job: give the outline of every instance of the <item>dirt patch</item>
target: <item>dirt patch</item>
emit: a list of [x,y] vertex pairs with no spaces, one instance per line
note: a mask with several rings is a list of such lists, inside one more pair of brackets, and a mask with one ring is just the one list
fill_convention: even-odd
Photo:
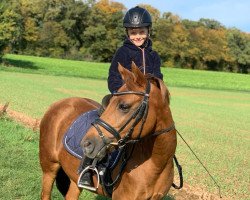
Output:
[[42,120],[38,119],[35,119],[28,116],[22,113],[14,111],[9,108],[9,103],[4,104],[6,105],[0,105],[0,116],[5,115],[6,115],[10,118],[22,124],[27,127],[32,129],[33,131],[37,131],[39,129],[40,121]]
[[[226,200],[229,198],[221,198],[220,199],[218,195],[211,194],[200,188],[190,186],[186,184],[184,184],[183,188],[180,190],[176,190],[172,188],[170,189],[169,196],[170,196],[169,200],[220,200]],[[0,105],[0,116],[5,115],[23,125],[27,127],[32,129],[34,131],[38,131],[41,119],[35,119],[26,115],[22,113],[11,110],[8,103],[4,104],[6,105]],[[178,180],[175,181],[178,182]]]
[[169,192],[173,200],[229,200],[226,198],[220,198],[219,195],[216,195],[209,193],[203,189],[196,187],[189,186],[188,184],[184,184],[183,188],[180,190],[176,190],[172,188],[171,188],[170,192]]

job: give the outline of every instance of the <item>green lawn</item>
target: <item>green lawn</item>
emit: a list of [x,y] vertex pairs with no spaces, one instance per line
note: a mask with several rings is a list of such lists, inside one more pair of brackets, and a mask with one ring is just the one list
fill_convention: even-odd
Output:
[[[4,67],[0,65],[0,70],[16,72],[29,73],[47,74],[61,76],[69,76],[85,78],[100,79],[105,80],[107,79],[109,64],[107,63],[98,63],[81,61],[65,60],[60,59],[37,57],[31,56],[13,55],[9,54],[4,57],[6,61],[9,65],[9,67]],[[212,89],[216,90],[221,89],[225,90],[250,91],[250,80],[249,75],[232,73],[191,70],[184,69],[170,68],[162,68],[162,72],[164,75],[164,80],[167,85],[171,86],[186,87],[208,89]]]
[[95,100],[100,100],[104,95],[108,93],[106,81],[102,80],[89,79],[83,78],[69,77],[55,76],[34,74],[30,74],[13,72],[8,72],[0,71],[0,91],[2,91],[0,95],[0,103],[10,102],[12,109],[22,112],[26,113],[32,117],[41,117],[50,104],[56,100],[71,96],[79,96],[91,98]]
[[[177,128],[210,171],[222,187],[222,195],[230,199],[250,199],[249,184],[250,165],[248,157],[250,148],[249,142],[250,118],[250,80],[248,75],[233,74],[209,72],[174,69],[166,69],[165,77],[175,76],[176,82],[169,82],[171,95],[171,108]],[[35,74],[33,69],[27,73],[18,73],[24,68],[11,67],[0,71],[0,105],[10,100],[10,105],[11,109],[22,112],[34,118],[40,118],[51,103],[62,98],[72,96],[78,96],[91,98],[98,101],[108,92],[106,80],[101,78],[96,79],[83,77],[73,77],[66,74],[59,76],[46,75],[48,73],[49,64],[44,64],[46,73]],[[40,179],[40,171],[38,163],[38,157],[34,156],[38,151],[37,147],[38,139],[37,135],[30,131],[14,125],[15,129],[11,128],[7,120],[0,122],[0,134],[7,136],[0,139],[1,150],[4,159],[0,160],[1,170],[0,176],[2,180],[8,180],[4,190],[10,189],[14,185],[20,185],[14,199],[18,199],[18,195],[30,193],[33,198],[37,200],[37,192],[29,192],[30,188],[20,189],[24,182],[19,182],[15,183],[15,181],[23,181],[18,179],[19,174],[15,175],[15,169],[23,171],[25,176],[29,177],[25,170],[30,169],[29,175]],[[178,136],[178,141],[177,156],[183,167],[185,182],[195,187],[199,187],[213,193],[218,193],[211,180],[204,170],[190,152],[182,140]],[[23,163],[22,156],[16,154],[10,155],[10,149],[25,154],[33,156],[27,164]],[[63,69],[66,62],[79,62],[82,67],[78,70],[83,70],[86,62],[72,61],[61,61]],[[31,184],[35,191],[39,191],[40,185],[35,182]],[[33,60],[40,59],[51,60],[43,58],[26,57],[32,59],[35,66],[40,63]],[[16,193],[8,192],[3,199],[10,199],[11,195]],[[219,81],[223,83],[224,90],[221,89],[222,85],[214,84],[215,80]],[[191,82],[181,87],[183,80]],[[202,83],[208,83],[204,85],[195,86],[195,82]],[[96,74],[99,74],[99,68],[96,68]],[[0,196],[6,193],[0,190]],[[33,199],[24,196],[22,199]],[[20,161],[21,170],[17,166]],[[13,176],[13,182],[8,184]],[[98,63],[91,63],[94,67]],[[20,56],[21,60],[27,58]],[[101,64],[105,67],[108,64]],[[11,145],[6,144],[12,141]],[[207,85],[211,82],[211,86]],[[30,140],[25,138],[33,138]]]
[[39,182],[36,181],[40,176],[39,161],[36,156],[33,156],[38,154],[38,133],[35,133],[15,123],[11,123],[8,119],[2,118],[0,121],[0,147],[0,180],[1,184],[0,191],[0,199],[39,199],[39,193],[38,193],[40,186]]
[[[0,120],[0,147],[0,180],[1,184],[0,191],[0,199],[5,200],[12,200],[16,199],[25,200],[34,200],[40,198],[41,178],[41,171],[39,163],[38,154],[39,133],[35,131],[35,133],[28,129],[8,119],[9,118],[2,117]],[[103,197],[95,195],[89,192],[84,192],[81,194],[81,198],[91,200],[103,200],[108,199]],[[61,200],[62,198],[61,194],[54,188],[52,198],[54,200]]]

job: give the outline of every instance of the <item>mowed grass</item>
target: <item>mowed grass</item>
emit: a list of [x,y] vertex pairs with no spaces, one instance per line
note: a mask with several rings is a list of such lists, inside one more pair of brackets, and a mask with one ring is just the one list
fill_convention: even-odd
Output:
[[[250,120],[250,93],[231,92],[227,91],[209,90],[174,88],[170,88],[172,95],[171,107],[176,125],[178,130],[195,152],[221,186],[222,194],[227,199],[249,199],[250,195],[249,190],[249,186],[250,162],[249,164],[250,137],[249,133],[250,127],[249,118]],[[216,193],[216,188],[212,180],[189,150],[185,143],[178,137],[177,157],[180,159],[187,182],[200,188],[205,188]]]
[[[99,79],[106,80],[108,75],[109,63],[100,63],[80,61],[66,60],[50,58],[39,57],[7,54],[4,58],[9,67],[0,66],[0,70],[26,73],[30,73],[47,74],[59,76],[70,76],[84,78]],[[169,86],[187,87],[196,88],[220,90],[220,89],[227,90],[250,91],[250,84],[249,75],[231,73],[193,70],[172,68],[162,68],[162,72],[164,75],[164,82]]]
[[82,78],[68,77],[32,74],[21,73],[11,72],[6,72],[0,71],[0,92],[1,90],[0,99],[0,103],[10,102],[12,109],[21,112],[25,113],[35,118],[40,118],[43,114],[50,104],[57,100],[68,97],[75,96],[85,97],[90,98],[96,100],[100,100],[104,95],[108,93],[106,81],[102,80],[97,80]]
[[[204,87],[203,89],[191,88],[191,86],[177,87],[179,83],[169,87],[171,94],[171,108],[177,128],[217,180],[221,186],[223,196],[227,199],[249,199],[249,179],[250,169],[249,158],[250,103],[250,90],[238,89],[233,84],[225,90],[219,90],[219,87],[213,89]],[[67,76],[53,76],[42,74],[19,73],[14,70],[14,72],[0,71],[0,104],[10,101],[11,108],[24,113],[35,118],[40,118],[51,103],[65,97],[75,96],[88,97],[100,102],[101,98],[108,93],[106,79],[95,79]],[[182,140],[178,136],[178,141],[177,156],[183,167],[185,182],[195,187],[203,188],[208,191],[213,193],[217,193],[216,188],[211,180],[204,170],[190,152]],[[31,160],[32,163],[36,163],[38,167],[22,167],[20,170],[34,169],[36,176],[40,180],[40,170],[38,164],[38,156]],[[248,78],[243,81],[246,85],[249,85],[249,76],[246,75],[241,77],[236,74],[229,74],[234,76],[235,82],[242,81],[242,77]],[[199,76],[191,77],[192,72],[191,70],[188,79],[196,79],[202,82],[204,78]],[[4,134],[12,132],[19,135],[19,132],[14,130],[4,130]],[[6,178],[10,177],[12,172],[10,167],[10,171],[6,170]],[[214,79],[209,75],[203,75],[210,79],[211,83]],[[19,137],[16,140],[13,136],[13,142],[22,141]],[[22,187],[31,187],[34,186],[30,183]],[[31,151],[35,156],[38,150]],[[8,161],[6,166],[13,166]],[[37,197],[33,192],[33,200]],[[184,70],[183,76],[189,70]],[[98,69],[93,73],[99,74]],[[10,150],[6,149],[1,155]],[[23,197],[19,199],[32,199]],[[38,142],[36,137],[33,142]],[[23,134],[20,138],[26,138]],[[13,148],[14,144],[8,147]],[[25,147],[23,153],[27,151]],[[20,143],[18,146],[23,147]]]
[[[7,118],[0,118],[0,147],[0,180],[1,184],[0,191],[0,199],[24,199],[25,196],[27,200],[28,199],[38,199],[38,195],[39,185],[36,180],[40,177],[40,171],[38,165],[39,161],[37,160],[37,156],[33,156],[38,154],[38,133],[35,133],[15,123],[12,124]],[[30,187],[23,187],[28,184]]]
[[[5,200],[12,200],[16,199],[25,200],[31,200],[40,199],[41,185],[41,171],[39,163],[38,155],[39,149],[38,150],[39,142],[39,133],[30,130],[5,117],[0,117],[0,147],[0,180],[1,184],[0,191],[0,199]],[[95,195],[89,192],[84,191],[81,195],[81,199],[96,200],[106,200],[107,198]],[[52,195],[52,200],[59,200],[63,199],[62,195],[54,188]]]

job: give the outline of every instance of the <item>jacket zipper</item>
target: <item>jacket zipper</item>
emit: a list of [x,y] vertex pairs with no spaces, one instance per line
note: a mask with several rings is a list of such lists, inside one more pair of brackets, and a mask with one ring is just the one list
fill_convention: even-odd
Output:
[[140,49],[142,50],[143,64],[143,66],[144,76],[146,74],[146,70],[145,59],[145,55],[144,48]]

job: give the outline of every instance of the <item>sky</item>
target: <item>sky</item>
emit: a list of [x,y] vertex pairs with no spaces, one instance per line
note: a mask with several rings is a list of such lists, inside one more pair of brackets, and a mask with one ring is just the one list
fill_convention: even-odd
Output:
[[120,2],[128,9],[129,9],[139,4],[148,4],[158,9],[161,13],[166,12],[171,12],[177,15],[183,19],[187,19],[197,21],[201,18],[213,19],[219,22],[227,28],[232,28],[234,27],[244,32],[250,33],[250,0],[143,0],[114,0],[112,1]]

